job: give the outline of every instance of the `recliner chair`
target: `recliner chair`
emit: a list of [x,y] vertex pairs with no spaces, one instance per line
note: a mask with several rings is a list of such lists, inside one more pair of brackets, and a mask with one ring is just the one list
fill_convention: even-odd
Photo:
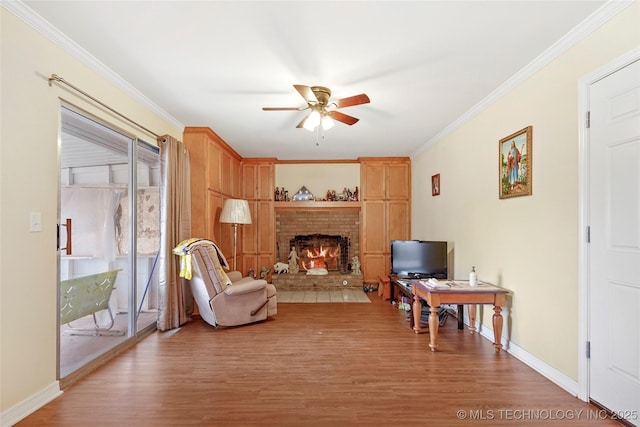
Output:
[[[213,326],[236,326],[264,320],[277,313],[276,287],[262,279],[254,279],[250,277],[242,277],[241,273],[237,271],[226,273],[223,268],[229,268],[227,261],[214,243],[208,240],[200,239],[189,239],[190,243],[182,246],[184,254],[190,254],[190,286],[202,319]],[[175,249],[174,253],[179,254]]]

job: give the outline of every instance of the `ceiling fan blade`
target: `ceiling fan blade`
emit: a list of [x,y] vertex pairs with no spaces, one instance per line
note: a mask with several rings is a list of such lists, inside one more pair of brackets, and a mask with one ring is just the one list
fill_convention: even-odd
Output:
[[263,111],[301,111],[309,107],[262,107]]
[[360,94],[353,96],[349,97],[340,99],[332,102],[332,104],[335,104],[336,108],[342,108],[352,106],[369,103],[370,101],[369,97],[365,94]]
[[359,120],[360,119],[345,114],[338,111],[329,111],[327,114],[333,119],[340,122],[344,123],[348,125],[352,125],[358,122]]
[[309,116],[308,114],[306,117],[302,119],[298,125],[297,124],[296,128],[303,128],[305,122]]
[[305,100],[308,103],[313,103],[317,102],[316,96],[315,95],[309,86],[301,85],[294,85],[294,87],[300,94]]

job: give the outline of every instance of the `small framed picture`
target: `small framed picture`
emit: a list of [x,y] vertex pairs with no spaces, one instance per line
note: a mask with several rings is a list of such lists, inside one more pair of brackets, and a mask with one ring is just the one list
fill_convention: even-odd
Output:
[[499,199],[528,195],[532,195],[532,126],[528,126],[504,138],[499,141]]
[[436,196],[440,195],[440,183],[441,185],[440,178],[440,174],[436,174],[431,177],[432,181],[432,196]]

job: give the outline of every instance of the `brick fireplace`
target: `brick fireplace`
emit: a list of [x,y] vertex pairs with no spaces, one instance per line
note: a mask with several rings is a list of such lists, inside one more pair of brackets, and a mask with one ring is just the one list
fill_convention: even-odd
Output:
[[339,235],[317,234],[306,234],[302,235],[297,235],[290,241],[289,248],[295,248],[299,258],[299,265],[301,269],[323,268],[329,271],[339,271],[343,273],[349,272],[349,266],[350,260],[349,256],[350,242],[348,237]]
[[[278,290],[316,290],[321,289],[326,290],[348,288],[361,288],[363,284],[362,275],[351,275],[351,259],[360,255],[360,210],[351,208],[343,209],[294,209],[288,206],[285,210],[276,210],[276,245],[278,261],[287,263],[292,246],[296,247],[296,251],[301,260],[299,263],[311,267],[318,267],[324,262],[329,273],[325,275],[307,275],[302,265],[299,274],[273,274],[272,281]],[[321,252],[327,257],[325,261],[318,261]]]

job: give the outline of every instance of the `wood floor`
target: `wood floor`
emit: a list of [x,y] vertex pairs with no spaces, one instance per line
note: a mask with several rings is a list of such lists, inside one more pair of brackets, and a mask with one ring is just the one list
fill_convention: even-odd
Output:
[[617,425],[596,408],[575,398],[504,351],[496,355],[491,343],[483,337],[458,330],[453,317],[440,329],[438,353],[428,351],[428,333],[417,335],[411,331],[405,315],[376,295],[371,293],[371,304],[279,304],[277,316],[262,323],[226,329],[214,329],[198,319],[173,332],[155,333],[67,388],[62,396],[24,419],[18,426],[407,426],[535,425],[554,426]]

